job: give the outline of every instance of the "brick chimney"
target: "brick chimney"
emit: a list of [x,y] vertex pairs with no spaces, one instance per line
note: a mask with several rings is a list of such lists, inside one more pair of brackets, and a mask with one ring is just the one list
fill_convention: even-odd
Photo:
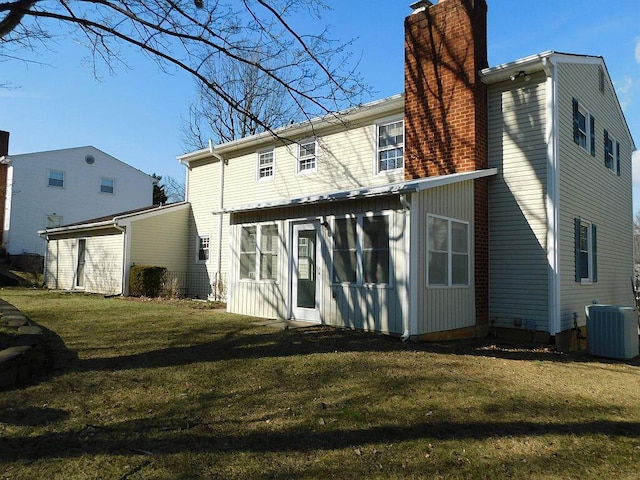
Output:
[[[488,66],[486,21],[487,7],[485,0],[441,0],[436,5],[427,0],[421,0],[412,4],[414,11],[405,21],[405,179],[411,179],[484,169],[488,164],[487,141],[487,106],[486,89],[479,77],[479,71]],[[474,180],[474,239],[476,314],[476,333],[481,336],[488,325],[488,187],[487,178]]]
[[[7,183],[8,167],[6,163],[0,163],[0,245],[4,246],[3,238],[4,222],[5,218],[6,194]],[[0,157],[8,155],[9,141],[9,132],[0,130]]]
[[436,4],[424,0],[413,3],[414,13],[405,19],[405,179],[410,179],[468,171],[487,167],[486,113],[486,90],[479,78],[479,71],[488,66],[487,57],[486,22],[487,6],[485,0],[442,0]]

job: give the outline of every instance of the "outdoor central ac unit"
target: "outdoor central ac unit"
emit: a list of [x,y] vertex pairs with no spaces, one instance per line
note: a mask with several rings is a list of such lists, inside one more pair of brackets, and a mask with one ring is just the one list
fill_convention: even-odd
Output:
[[593,304],[585,307],[587,320],[587,328],[588,350],[591,355],[617,359],[631,359],[639,355],[638,317],[635,308]]

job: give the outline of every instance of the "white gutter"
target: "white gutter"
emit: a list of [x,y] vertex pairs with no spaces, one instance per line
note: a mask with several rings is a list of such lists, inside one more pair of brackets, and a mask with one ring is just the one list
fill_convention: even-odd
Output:
[[405,288],[401,290],[404,296],[402,304],[409,310],[403,314],[404,320],[404,331],[401,337],[402,341],[407,341],[417,332],[413,328],[413,321],[417,314],[417,289],[412,281],[412,277],[416,276],[415,271],[418,269],[412,268],[411,255],[411,251],[418,251],[412,249],[412,240],[413,234],[411,210],[413,198],[407,201],[406,194],[401,194],[399,198],[400,202],[403,207],[403,236],[405,255],[405,277],[403,280],[405,283]]
[[552,336],[561,331],[560,295],[559,226],[559,209],[558,204],[559,198],[560,170],[558,161],[559,157],[559,141],[558,137],[559,127],[557,80],[557,67],[553,55],[543,59],[543,67],[547,76],[546,83],[546,121],[545,130],[547,149],[547,158],[548,166],[546,206],[547,226],[547,240],[546,245],[548,266],[549,270],[548,299],[549,332]]

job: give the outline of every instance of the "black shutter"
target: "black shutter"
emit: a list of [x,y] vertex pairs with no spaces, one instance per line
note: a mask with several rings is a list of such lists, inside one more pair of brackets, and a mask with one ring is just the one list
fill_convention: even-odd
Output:
[[620,146],[619,142],[616,142],[616,172],[619,177],[621,173],[620,167],[621,169],[620,162]]
[[609,168],[613,167],[610,165],[609,148],[609,137],[607,129],[604,129],[604,161],[605,167]]
[[590,144],[591,151],[591,155],[595,157],[595,119],[593,115],[590,115],[590,128],[591,146]]
[[597,282],[597,244],[596,225],[592,223],[591,227],[592,239],[592,266],[593,264],[592,278],[593,282]]
[[580,225],[581,223],[580,218],[574,218],[574,233],[575,265],[575,282],[580,282],[582,278],[580,268],[581,263],[580,246]]
[[573,138],[575,143],[579,145],[579,133],[578,112],[578,102],[576,98],[573,98]]

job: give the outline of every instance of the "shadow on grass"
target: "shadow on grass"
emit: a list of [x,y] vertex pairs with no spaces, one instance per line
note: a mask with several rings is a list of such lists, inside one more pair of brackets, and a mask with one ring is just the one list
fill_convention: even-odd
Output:
[[549,435],[584,436],[605,435],[612,438],[640,438],[640,422],[608,421],[597,421],[561,423],[509,422],[463,423],[436,421],[404,427],[395,425],[377,426],[361,429],[320,429],[306,428],[284,429],[278,432],[262,430],[246,434],[222,434],[208,430],[207,425],[169,431],[165,428],[150,428],[147,420],[143,422],[132,422],[107,428],[89,426],[81,432],[48,432],[36,437],[26,436],[0,439],[0,457],[3,461],[40,458],[62,458],[88,454],[126,455],[135,452],[145,451],[157,455],[169,455],[181,453],[205,453],[246,452],[261,453],[326,451],[352,447],[413,441],[477,440],[523,436],[532,437]]
[[[418,351],[439,354],[480,356],[516,360],[573,362],[621,363],[593,357],[584,352],[562,353],[542,345],[502,344],[483,339],[432,343],[404,343],[396,338],[385,335],[320,326],[305,327],[260,334],[244,334],[241,329],[215,341],[185,346],[164,348],[139,354],[93,358],[80,360],[73,368],[84,371],[97,370],[114,370],[140,368],[156,368],[185,365],[197,363],[257,358],[283,357],[321,353]],[[640,357],[626,363],[630,365],[640,365]]]

